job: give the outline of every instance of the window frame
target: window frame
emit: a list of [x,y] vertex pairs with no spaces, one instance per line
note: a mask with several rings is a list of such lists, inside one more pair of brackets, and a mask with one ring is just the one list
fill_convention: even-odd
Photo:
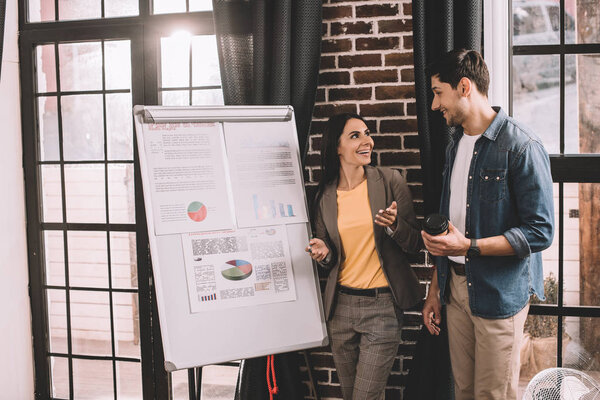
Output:
[[565,306],[563,301],[564,289],[564,183],[600,183],[600,154],[565,154],[565,56],[572,54],[600,54],[600,43],[588,44],[566,44],[564,27],[567,16],[565,12],[565,0],[560,0],[560,40],[559,44],[539,45],[524,45],[514,46],[512,42],[513,27],[512,22],[512,0],[501,2],[490,0],[484,0],[484,57],[488,65],[493,66],[490,70],[491,85],[489,98],[491,103],[500,105],[507,110],[509,115],[513,115],[512,64],[512,57],[518,55],[560,55],[560,154],[550,154],[551,170],[554,183],[558,183],[558,212],[559,218],[555,232],[558,236],[558,297],[556,305],[543,304],[530,306],[529,315],[556,316],[558,320],[556,357],[558,367],[562,366],[563,341],[561,337],[564,327],[563,317],[600,318],[600,306]]

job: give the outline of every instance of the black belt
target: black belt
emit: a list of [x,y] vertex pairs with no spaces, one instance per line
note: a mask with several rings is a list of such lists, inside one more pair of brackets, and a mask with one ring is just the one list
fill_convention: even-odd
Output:
[[352,288],[340,285],[338,285],[337,288],[340,293],[359,296],[375,297],[379,294],[386,293],[391,293],[391,289],[388,287],[382,287],[366,289],[362,289]]
[[448,263],[449,267],[453,268],[456,274],[461,276],[465,276],[466,275],[465,266],[464,264],[457,263],[449,259],[448,258]]

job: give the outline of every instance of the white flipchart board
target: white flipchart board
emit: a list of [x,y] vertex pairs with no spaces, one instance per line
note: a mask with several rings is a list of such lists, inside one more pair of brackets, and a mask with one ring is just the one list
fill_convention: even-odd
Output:
[[[277,125],[284,135],[292,135],[292,156],[297,158],[297,165],[301,166],[293,109],[289,106],[196,106],[184,107],[134,106],[134,115],[149,238],[166,370],[170,371],[223,362],[322,346],[328,343],[316,266],[304,251],[310,236],[310,222],[284,224],[289,245],[295,291],[295,300],[215,310],[206,310],[191,312],[181,233],[157,234],[154,213],[149,160],[145,148],[145,139],[149,133],[149,124],[169,124],[176,126],[182,123],[221,123],[222,132],[237,130],[251,135],[257,124],[271,123]],[[303,185],[301,202],[308,216],[306,196]],[[300,181],[303,175],[299,170]]]

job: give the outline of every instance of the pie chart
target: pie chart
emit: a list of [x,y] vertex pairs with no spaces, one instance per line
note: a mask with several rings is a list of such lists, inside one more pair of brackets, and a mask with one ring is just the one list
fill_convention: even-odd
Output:
[[193,221],[200,222],[204,220],[206,218],[207,214],[207,210],[206,206],[202,203],[197,201],[194,201],[188,205],[187,211],[189,218],[193,220]]
[[242,280],[248,278],[252,273],[252,265],[248,261],[242,260],[230,260],[225,263],[221,268],[221,273],[224,278],[230,280]]

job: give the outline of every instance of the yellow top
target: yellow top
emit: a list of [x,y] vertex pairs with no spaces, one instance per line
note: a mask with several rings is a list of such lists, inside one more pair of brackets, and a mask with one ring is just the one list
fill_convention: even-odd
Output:
[[373,224],[373,220],[368,196],[367,181],[365,180],[351,191],[337,191],[338,228],[345,255],[345,260],[341,266],[338,281],[342,285],[350,287],[363,289],[388,286],[388,282],[383,273],[375,246]]

